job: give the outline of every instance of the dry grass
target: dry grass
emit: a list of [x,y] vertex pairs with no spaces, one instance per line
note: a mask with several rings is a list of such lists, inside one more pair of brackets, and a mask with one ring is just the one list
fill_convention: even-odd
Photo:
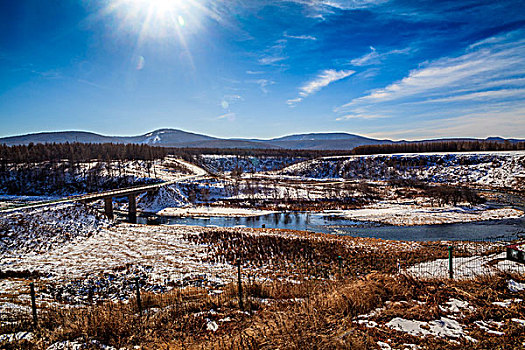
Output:
[[[440,280],[418,280],[406,275],[394,274],[398,260],[408,264],[446,257],[447,251],[445,244],[435,243],[406,244],[404,251],[402,242],[392,247],[385,241],[339,237],[302,233],[250,234],[244,231],[204,230],[200,235],[187,235],[187,239],[208,247],[209,253],[204,259],[223,262],[230,262],[243,258],[245,272],[243,285],[245,312],[239,310],[237,285],[233,283],[224,286],[220,294],[212,294],[207,289],[193,287],[177,288],[162,294],[141,292],[143,313],[138,310],[135,298],[122,302],[109,302],[75,308],[57,307],[40,310],[36,341],[0,344],[1,348],[22,349],[45,349],[51,344],[65,340],[75,340],[84,343],[95,340],[118,349],[139,346],[145,349],[378,349],[377,341],[388,341],[393,348],[402,348],[403,344],[418,344],[427,349],[508,349],[520,348],[525,340],[524,328],[510,319],[515,318],[525,319],[524,303],[514,303],[508,308],[497,307],[493,302],[520,297],[525,300],[525,292],[509,294],[506,281],[510,278],[518,279],[524,277],[501,275],[462,281]],[[464,312],[460,319],[467,333],[479,342],[471,343],[461,337],[456,344],[449,339],[432,337],[418,338],[402,332],[394,331],[384,325],[395,317],[430,322],[450,315],[441,308],[451,297],[466,301],[475,309]],[[506,335],[495,337],[473,324],[478,320],[503,322],[499,330]],[[371,328],[355,322],[356,317],[380,309],[372,318],[380,326]],[[0,334],[29,329],[30,319],[25,319],[19,324],[0,327]],[[465,245],[460,254],[475,254],[467,249],[471,245]],[[337,256],[343,257],[343,267],[339,268]]]
[[[42,313],[37,343],[21,342],[10,348],[43,349],[50,344],[65,339],[77,339],[83,343],[93,339],[118,348],[139,345],[146,349],[376,349],[378,341],[390,340],[390,344],[418,343],[424,348],[471,349],[518,349],[525,340],[523,327],[510,321],[511,318],[525,318],[525,307],[520,302],[508,308],[495,307],[492,302],[517,296],[508,292],[505,281],[510,277],[503,275],[466,281],[419,281],[403,275],[396,276],[374,273],[363,278],[341,281],[312,281],[296,284],[287,282],[249,283],[244,285],[247,312],[240,312],[238,308],[237,291],[234,285],[228,285],[220,296],[211,296],[201,289],[180,289],[160,295],[143,293],[143,311],[140,315],[133,299],[128,303],[107,303],[85,308],[51,309]],[[375,321],[383,324],[395,317],[425,321],[433,320],[446,315],[439,307],[451,298],[468,301],[476,310],[465,313],[462,322],[478,343],[470,343],[463,339],[454,344],[446,339],[430,337],[419,339],[401,332],[392,331],[385,327],[367,328],[354,322],[357,316],[378,308],[383,310],[374,317]],[[504,336],[494,337],[473,325],[476,320],[492,320],[504,323]],[[220,327],[215,332],[208,329],[207,324],[212,320]]]

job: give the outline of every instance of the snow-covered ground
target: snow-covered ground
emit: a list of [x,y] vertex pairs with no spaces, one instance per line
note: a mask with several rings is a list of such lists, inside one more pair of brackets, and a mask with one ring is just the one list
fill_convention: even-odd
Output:
[[72,240],[82,240],[112,225],[102,214],[81,204],[64,204],[58,206],[21,210],[0,216],[0,253],[2,257],[2,263],[4,267],[9,256],[15,258],[21,253],[26,253],[34,255],[59,247],[63,244]]
[[167,279],[183,279],[188,275],[194,275],[209,274],[211,279],[230,274],[232,269],[231,265],[217,264],[213,265],[202,262],[206,255],[206,248],[190,242],[184,239],[184,235],[197,233],[201,229],[185,226],[176,227],[172,226],[150,226],[121,224],[117,227],[103,230],[87,238],[69,241],[38,254],[31,252],[22,255],[18,254],[3,254],[0,265],[2,270],[17,271],[36,271],[55,280],[68,280],[75,279],[98,273],[113,273],[117,270],[129,264],[135,266],[153,266],[147,279],[152,283],[158,283],[163,282]]
[[163,209],[177,207],[186,207],[191,205],[187,195],[178,185],[175,184],[170,186],[165,186],[159,189],[157,193],[153,197],[146,194],[139,196],[138,201],[138,206],[142,211],[152,213],[156,213],[162,211]]
[[403,204],[396,202],[380,202],[361,209],[347,210],[332,210],[323,212],[327,215],[342,217],[350,220],[359,221],[375,222],[385,224],[402,226],[423,225],[446,224],[464,222],[468,222],[517,218],[523,216],[523,211],[510,208],[489,208],[483,205],[472,207],[449,206],[439,207],[422,206],[411,202]]
[[[368,330],[377,329],[381,330],[381,335],[385,332],[401,332],[421,340],[431,337],[440,338],[444,341],[451,342],[446,346],[463,346],[460,348],[467,348],[474,347],[479,341],[479,337],[503,337],[507,334],[502,330],[508,331],[516,327],[523,327],[525,323],[523,319],[506,317],[500,321],[492,319],[504,309],[511,306],[522,307],[524,301],[519,298],[508,299],[501,302],[492,302],[490,306],[492,313],[484,312],[472,305],[470,301],[453,298],[439,304],[436,308],[424,295],[415,300],[387,301],[383,307],[378,308],[367,314],[359,315],[353,319],[354,323],[367,328]],[[406,344],[399,349],[420,349],[428,347],[412,344]],[[387,342],[378,342],[381,349],[394,349],[387,343],[391,340],[387,338]],[[476,319],[481,312],[483,318],[472,322],[472,318]],[[419,319],[412,319],[409,315],[416,315]],[[482,303],[481,306],[485,311],[488,307]],[[509,286],[516,281],[508,280]],[[469,297],[468,292],[462,298]],[[509,290],[510,293],[516,293],[516,291]]]
[[376,180],[385,180],[406,179],[426,181],[438,183],[463,184],[496,187],[503,187],[525,189],[525,151],[515,151],[513,152],[437,153],[352,156],[329,157],[298,163],[285,168],[278,173],[284,175],[289,175],[311,178],[336,178]]
[[[143,161],[136,161],[116,162],[104,163],[101,175],[106,176],[113,176],[122,175],[127,176],[131,175],[137,178],[147,178],[156,179],[164,181],[170,181],[177,180],[189,174],[203,175],[207,172],[198,167],[181,159],[169,156],[164,159],[159,159],[151,162]],[[89,163],[82,163],[78,166],[85,172],[100,164],[96,162],[91,162]]]
[[[503,272],[525,274],[525,265],[521,263],[516,262],[505,259],[507,253],[500,253],[483,256],[461,257],[455,257],[453,260],[453,276],[458,279],[473,278],[483,275],[491,275]],[[418,278],[449,278],[449,259],[437,259],[411,266],[406,269],[406,273]]]
[[226,155],[201,155],[200,160],[204,165],[218,172],[228,173],[233,171],[235,169],[241,170],[243,172],[256,172],[278,170],[283,168],[286,166],[305,160],[305,158],[297,157],[290,157],[284,156],[280,157],[274,156],[248,156]]
[[[164,181],[177,181],[190,175],[201,176],[207,174],[204,170],[183,160],[169,156],[164,159],[160,159],[152,161],[113,161],[101,162],[97,161],[78,163],[65,162],[56,164],[42,163],[21,166],[14,164],[10,164],[2,175],[0,183],[0,202],[7,202],[1,206],[8,207],[10,202],[28,202],[33,200],[28,194],[35,196],[65,196],[82,194],[99,191]],[[13,194],[13,196],[8,196],[4,194]]]
[[166,208],[158,212],[157,214],[163,216],[200,216],[205,217],[216,216],[239,217],[245,217],[260,216],[275,213],[275,211],[260,210],[240,208],[216,207],[201,207],[171,208]]

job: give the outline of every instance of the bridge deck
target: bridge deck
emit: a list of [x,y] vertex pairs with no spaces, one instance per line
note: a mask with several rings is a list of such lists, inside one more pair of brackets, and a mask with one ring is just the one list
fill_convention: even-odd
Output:
[[139,194],[145,192],[158,190],[159,188],[202,176],[202,174],[198,174],[196,175],[189,175],[175,180],[152,184],[120,189],[97,193],[92,193],[84,195],[72,196],[63,199],[41,202],[25,206],[1,210],[0,213],[4,214],[14,212],[25,209],[39,208],[61,204],[80,202],[89,202],[106,198],[123,197]]

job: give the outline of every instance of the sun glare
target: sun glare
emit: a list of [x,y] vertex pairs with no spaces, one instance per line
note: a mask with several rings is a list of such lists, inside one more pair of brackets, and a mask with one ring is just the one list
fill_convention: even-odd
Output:
[[100,17],[111,18],[111,29],[113,34],[128,37],[130,33],[136,40],[133,62],[137,71],[144,69],[147,58],[143,57],[142,48],[147,45],[153,43],[160,49],[170,49],[177,46],[183,49],[184,53],[193,69],[193,60],[190,48],[189,41],[196,36],[206,35],[205,28],[208,19],[223,25],[230,25],[225,21],[219,5],[210,0],[107,0],[108,4],[99,12]]
[[134,5],[139,7],[146,8],[150,11],[155,13],[161,16],[165,14],[169,14],[175,12],[184,10],[185,1],[181,0],[128,0],[129,2],[134,3]]
[[121,23],[121,26],[137,32],[142,40],[150,38],[182,37],[182,28],[188,25],[190,18],[192,24],[199,25],[199,16],[204,8],[195,0],[113,0],[106,10],[110,13],[115,14]]

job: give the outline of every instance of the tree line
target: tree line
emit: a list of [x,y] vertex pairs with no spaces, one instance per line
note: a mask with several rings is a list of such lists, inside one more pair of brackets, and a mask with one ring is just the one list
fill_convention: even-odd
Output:
[[525,150],[525,142],[469,141],[450,140],[446,141],[414,142],[367,145],[359,146],[351,150],[308,150],[274,149],[217,148],[176,148],[152,146],[144,144],[87,143],[45,143],[11,146],[0,144],[0,160],[3,164],[12,163],[18,164],[25,163],[33,163],[51,161],[57,162],[61,161],[78,162],[121,160],[145,160],[149,161],[163,158],[169,155],[177,156],[189,161],[195,160],[199,155],[211,154],[218,155],[236,155],[242,157],[291,157],[312,159],[320,157],[347,155],[351,154],[358,155],[404,153],[455,152],[486,151],[506,151]]
[[356,155],[386,154],[399,153],[420,153],[443,152],[465,152],[488,151],[508,151],[525,150],[525,142],[512,142],[506,141],[502,142],[490,141],[463,141],[452,140],[448,141],[413,142],[387,144],[365,145],[354,148],[352,153]]
[[[154,182],[156,177],[154,161],[165,157],[169,153],[165,148],[134,144],[124,144],[49,143],[45,144],[31,144],[19,146],[12,146],[0,145],[0,193],[15,195],[64,195],[100,191],[126,187]],[[148,176],[143,178],[127,171],[128,166],[141,171]]]
[[157,147],[141,144],[124,144],[102,143],[81,143],[77,142],[71,143],[53,143],[20,145],[14,146],[0,145],[0,159],[4,163],[12,163],[19,164],[23,163],[54,162],[66,161],[73,162],[105,161],[116,160],[145,160],[149,161],[163,158],[168,154],[169,150],[162,147]]

